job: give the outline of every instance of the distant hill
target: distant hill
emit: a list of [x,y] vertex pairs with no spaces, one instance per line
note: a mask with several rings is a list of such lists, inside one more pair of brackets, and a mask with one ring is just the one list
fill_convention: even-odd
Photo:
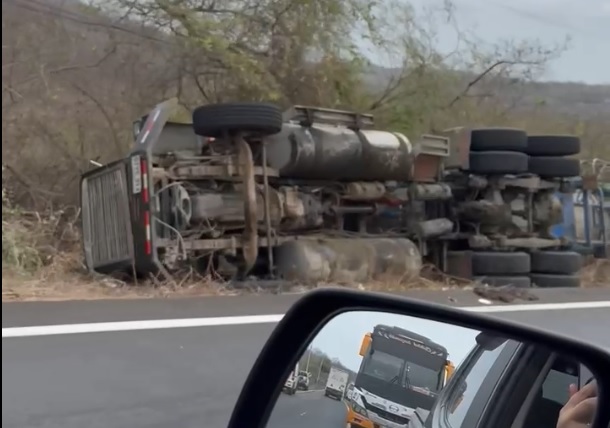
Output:
[[[573,115],[584,119],[610,117],[610,85],[590,85],[582,83],[570,82],[539,81],[537,82],[521,82],[519,109],[526,110],[543,105],[553,112]],[[381,87],[389,81],[398,77],[401,70],[396,69],[373,66],[365,77],[366,83],[373,87]],[[475,76],[465,73],[459,73],[463,75],[460,79],[465,85]],[[507,97],[512,94],[506,93]]]

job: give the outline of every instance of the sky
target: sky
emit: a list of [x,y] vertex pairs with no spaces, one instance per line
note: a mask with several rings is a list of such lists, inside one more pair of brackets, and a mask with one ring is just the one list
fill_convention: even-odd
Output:
[[448,351],[450,360],[457,366],[471,350],[475,343],[475,339],[478,331],[447,324],[407,316],[381,312],[373,312],[355,311],[341,314],[329,321],[312,342],[311,346],[325,352],[330,358],[337,358],[348,368],[355,371],[359,369],[361,358],[358,353],[364,334],[371,331],[374,325],[381,324],[401,327],[422,335],[446,347]]
[[[568,51],[552,63],[548,73],[543,80],[582,82],[592,84],[610,84],[610,0],[452,0],[455,7],[457,23],[461,31],[465,30],[491,42],[508,39],[513,40],[536,39],[546,44],[560,44],[568,35],[571,39]],[[440,51],[450,52],[455,48],[456,32],[454,26],[438,24],[438,34]],[[441,0],[408,0],[417,9],[443,4]]]

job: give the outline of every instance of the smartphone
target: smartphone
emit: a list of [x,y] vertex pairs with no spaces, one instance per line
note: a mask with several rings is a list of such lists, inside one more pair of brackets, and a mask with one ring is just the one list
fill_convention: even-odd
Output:
[[586,366],[579,364],[579,372],[578,376],[579,380],[579,389],[590,383],[596,379]]

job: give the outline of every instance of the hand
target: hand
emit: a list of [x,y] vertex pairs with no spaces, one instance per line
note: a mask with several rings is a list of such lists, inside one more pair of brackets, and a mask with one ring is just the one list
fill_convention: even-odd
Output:
[[561,410],[558,419],[557,428],[584,428],[590,426],[593,421],[597,408],[597,383],[593,381],[579,390],[576,385],[570,385],[570,398]]

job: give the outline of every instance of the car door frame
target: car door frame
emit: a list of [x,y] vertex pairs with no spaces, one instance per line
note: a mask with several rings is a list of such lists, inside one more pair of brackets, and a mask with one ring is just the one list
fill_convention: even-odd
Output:
[[[505,348],[498,354],[490,369],[477,390],[460,427],[454,427],[446,420],[446,408],[455,391],[459,386],[461,381],[470,374],[483,352],[489,352],[485,347],[479,344],[475,345],[463,362],[456,371],[452,380],[441,393],[425,424],[425,428],[457,428],[466,427],[470,428],[489,427],[499,428],[510,427],[513,419],[523,404],[523,400],[516,398],[521,397],[525,400],[537,376],[524,377],[520,375],[532,369],[532,361],[535,367],[542,368],[550,356],[551,352],[536,347],[513,341],[509,341]],[[504,403],[498,407],[496,403]]]

